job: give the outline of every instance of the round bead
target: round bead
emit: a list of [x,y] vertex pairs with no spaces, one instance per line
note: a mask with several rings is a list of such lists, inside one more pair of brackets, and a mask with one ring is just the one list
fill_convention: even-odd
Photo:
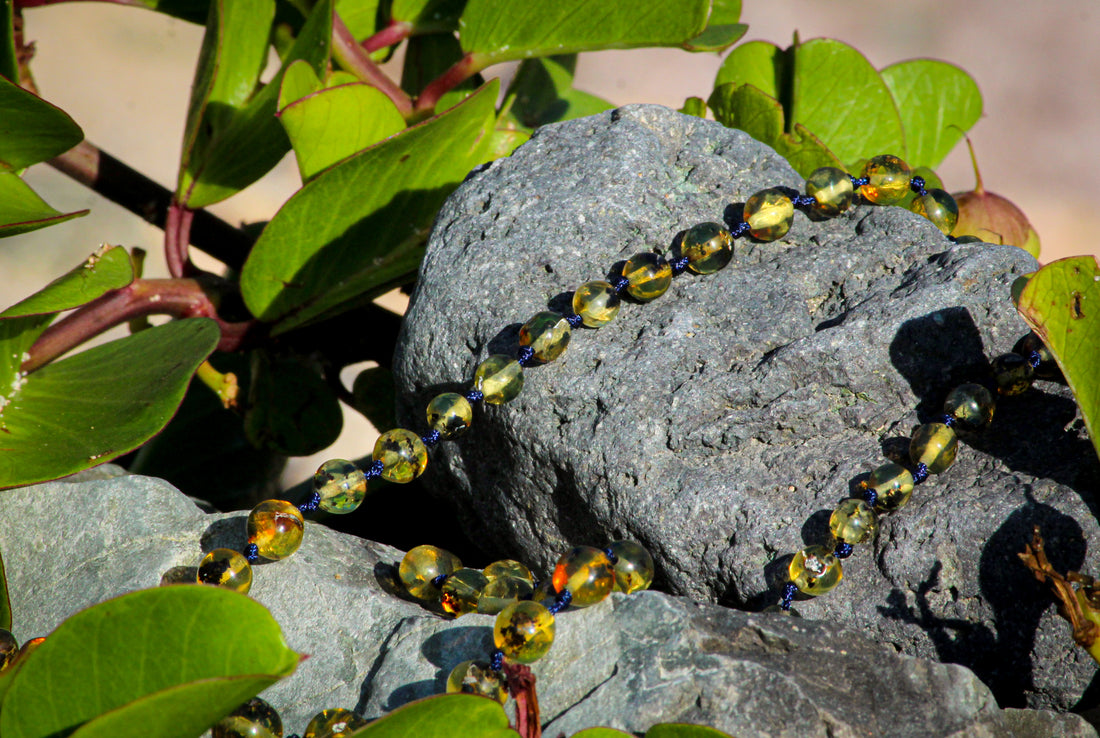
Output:
[[314,475],[313,488],[319,495],[319,508],[333,514],[344,514],[352,512],[362,503],[367,491],[367,480],[363,471],[352,462],[341,459],[333,459],[323,463]]
[[708,274],[716,272],[726,266],[732,258],[732,237],[728,230],[718,223],[706,222],[694,226],[687,230],[682,239],[680,248],[682,255],[688,259],[688,268],[699,274]]
[[508,695],[507,689],[503,679],[499,672],[494,672],[487,663],[470,660],[461,663],[455,666],[448,676],[446,686],[446,693],[460,693],[475,694],[493,699],[503,704],[507,701]]
[[558,358],[564,351],[570,342],[571,334],[571,328],[565,317],[553,311],[542,311],[533,316],[520,329],[518,342],[521,347],[530,347],[533,352],[534,358],[541,362],[549,362]]
[[532,663],[546,654],[553,642],[555,631],[555,617],[546,607],[534,601],[519,601],[510,605],[498,614],[494,626],[494,644],[511,660],[526,664]]
[[908,165],[898,157],[891,155],[880,155],[868,160],[863,167],[862,176],[868,178],[869,183],[860,187],[860,194],[870,202],[881,205],[891,205],[903,201],[909,192],[911,174]]
[[851,205],[854,193],[854,188],[848,174],[843,170],[836,167],[821,167],[813,172],[806,181],[805,189],[807,194],[815,199],[815,210],[823,215],[834,216],[847,210]]
[[522,368],[518,361],[506,355],[497,354],[490,356],[477,367],[474,379],[474,387],[484,395],[484,402],[491,404],[501,404],[509,402],[517,397],[522,389],[524,380]]
[[527,579],[510,576],[498,576],[488,582],[482,590],[477,601],[477,612],[484,614],[497,614],[514,602],[529,598],[534,594],[534,583]]
[[1012,396],[1021,394],[1029,388],[1034,378],[1035,373],[1028,361],[1018,354],[1010,353],[1001,355],[991,360],[991,366],[998,393],[1007,396]]
[[266,702],[258,697],[254,697],[214,725],[211,731],[212,738],[282,738],[283,734],[282,722],[277,712]]
[[672,278],[672,270],[670,265],[664,260],[653,253],[647,252],[632,256],[625,264],[622,271],[622,275],[628,282],[627,291],[630,296],[641,302],[646,302],[657,298],[664,294],[670,286]]
[[9,631],[5,629],[0,629],[0,671],[2,671],[7,665],[13,661],[19,649],[18,643],[13,634]]
[[852,544],[861,544],[873,539],[877,532],[878,526],[876,515],[872,509],[865,501],[853,498],[845,500],[834,510],[830,517],[829,524],[830,530],[837,541]]
[[237,551],[225,548],[211,550],[202,560],[198,568],[197,581],[202,584],[214,585],[242,593],[247,594],[250,589],[252,581],[252,569],[245,557]]
[[461,568],[448,575],[441,588],[441,605],[444,611],[456,617],[477,611],[479,599],[483,589],[489,582],[481,570],[469,568]]
[[614,582],[613,567],[606,553],[599,549],[587,546],[579,546],[572,549],[560,557],[553,572],[552,581],[556,593],[568,588],[572,596],[572,605],[579,607],[589,606],[605,599],[612,589]]
[[842,569],[840,560],[835,557],[829,548],[822,546],[810,546],[799,551],[794,557],[789,566],[790,579],[802,593],[813,596],[823,594],[833,589],[842,580]]
[[875,510],[881,513],[892,513],[904,507],[908,502],[915,486],[914,479],[910,471],[899,464],[892,462],[888,462],[873,470],[868,479],[859,484],[865,489],[873,489],[877,494]]
[[911,437],[910,448],[910,458],[914,464],[924,463],[931,474],[940,474],[953,464],[957,451],[957,435],[952,429],[942,423],[928,423],[918,427]]
[[258,504],[250,513],[247,520],[247,532],[248,542],[256,545],[260,555],[269,560],[280,560],[293,554],[300,546],[304,531],[304,519],[297,507],[286,501],[280,500],[267,500]]
[[344,738],[359,729],[367,725],[367,721],[350,711],[342,708],[324,710],[312,718],[303,734],[303,738]]
[[496,561],[484,568],[483,572],[489,581],[502,577],[512,577],[526,580],[534,585],[534,576],[528,567],[522,563],[518,561],[508,559]]
[[573,311],[581,318],[584,325],[591,328],[598,328],[610,322],[618,313],[621,303],[621,299],[613,286],[608,282],[599,280],[584,283],[575,291],[572,300]]
[[744,206],[743,219],[748,225],[750,234],[755,238],[762,241],[771,241],[781,238],[787,234],[793,221],[794,207],[791,199],[784,190],[777,188],[769,188],[758,192],[749,197]]
[[443,438],[453,438],[465,432],[471,425],[473,416],[472,407],[467,399],[460,394],[448,392],[437,395],[429,403],[426,410],[427,422],[430,428],[440,433]]
[[381,476],[388,481],[402,484],[411,482],[423,472],[427,465],[427,450],[418,435],[409,430],[398,428],[383,433],[376,442],[373,452],[372,460],[382,463],[383,467]]
[[1022,337],[1013,348],[1013,352],[1027,358],[1034,352],[1039,353],[1040,365],[1034,368],[1035,378],[1056,381],[1065,381],[1052,353],[1035,332],[1031,331]]
[[949,235],[957,223],[959,215],[958,207],[953,197],[943,189],[928,189],[925,194],[916,196],[910,205],[911,211],[928,219],[945,235]]
[[633,541],[617,541],[612,543],[608,547],[615,556],[616,560],[613,566],[614,580],[613,590],[628,593],[646,589],[651,585],[654,575],[654,564],[652,556],[644,547]]
[[955,419],[958,429],[966,431],[976,431],[986,428],[991,422],[994,414],[995,404],[992,394],[982,385],[971,383],[966,383],[954,388],[947,396],[944,403],[944,413]]
[[441,591],[432,581],[442,575],[448,575],[462,568],[461,561],[452,553],[431,545],[420,545],[406,553],[399,565],[399,577],[411,595],[422,600],[434,600],[440,597]]

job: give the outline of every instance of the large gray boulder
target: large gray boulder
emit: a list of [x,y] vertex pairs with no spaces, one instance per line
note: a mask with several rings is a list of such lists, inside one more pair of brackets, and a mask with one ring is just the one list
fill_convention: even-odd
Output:
[[[523,394],[507,406],[478,408],[471,432],[434,450],[426,482],[453,504],[463,525],[486,550],[548,565],[565,546],[633,538],[655,554],[661,589],[751,610],[776,602],[790,553],[824,540],[829,512],[920,423],[936,419],[946,393],[957,383],[981,377],[991,356],[1008,351],[1027,330],[1008,297],[1013,280],[1037,267],[1033,259],[1015,246],[954,245],[927,221],[904,210],[863,206],[828,222],[812,222],[799,212],[789,236],[770,244],[738,239],[732,264],[714,276],[680,276],[666,295],[649,304],[625,304],[616,320],[599,330],[579,329],[562,359],[527,371]],[[571,290],[638,252],[669,248],[677,233],[698,222],[739,219],[739,203],[766,186],[802,187],[802,181],[777,153],[737,131],[655,106],[633,106],[540,129],[526,146],[470,177],[446,203],[435,224],[394,363],[406,426],[422,431],[424,406],[438,391],[467,389],[477,363],[493,352],[515,353],[518,325],[548,306],[566,309]],[[908,507],[883,521],[877,540],[846,559],[842,586],[824,597],[795,604],[804,615],[842,623],[911,655],[967,665],[991,686],[1002,705],[1067,708],[1081,699],[1097,665],[1074,646],[1046,591],[1022,567],[1016,555],[1039,524],[1057,568],[1087,568],[1085,550],[1100,543],[1095,511],[1100,470],[1065,388],[1042,382],[1022,397],[1000,401],[993,430],[963,442],[954,468],[919,487]]]

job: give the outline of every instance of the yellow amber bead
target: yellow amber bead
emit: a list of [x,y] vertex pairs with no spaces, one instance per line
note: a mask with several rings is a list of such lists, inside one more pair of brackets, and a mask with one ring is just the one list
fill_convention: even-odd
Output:
[[508,559],[510,560],[499,560],[492,563],[483,569],[484,575],[491,581],[500,577],[512,577],[526,580],[534,585],[534,576],[528,567],[521,562]]
[[477,602],[477,612],[484,614],[496,614],[500,612],[513,602],[530,598],[534,592],[533,582],[527,579],[510,576],[499,576],[489,581],[483,589]]
[[350,711],[342,708],[324,710],[316,715],[308,724],[302,738],[345,738],[361,728],[367,725],[367,721]]
[[439,432],[443,438],[454,438],[467,430],[472,423],[472,408],[468,400],[460,394],[448,392],[437,395],[429,402],[426,412],[428,425],[434,430]]
[[313,490],[319,494],[319,507],[324,511],[335,514],[344,514],[352,512],[362,503],[367,491],[367,480],[363,471],[352,462],[341,459],[335,459],[324,462],[318,469],[313,480]]
[[418,435],[409,430],[397,428],[383,433],[376,441],[372,457],[374,461],[382,463],[382,477],[388,481],[402,484],[410,482],[423,473],[428,461],[426,448]]
[[471,660],[457,664],[448,675],[446,686],[446,692],[450,694],[455,693],[475,694],[493,699],[503,704],[507,701],[508,695],[507,689],[501,674],[492,670],[488,664]]
[[399,577],[409,593],[415,598],[423,600],[435,600],[441,596],[441,591],[433,582],[438,576],[451,574],[462,567],[461,561],[452,553],[432,545],[420,545],[406,553],[399,565]]
[[281,719],[276,711],[267,702],[255,696],[217,723],[211,730],[212,738],[283,738],[283,728]]
[[530,347],[534,353],[534,358],[541,362],[549,362],[558,358],[565,350],[571,340],[571,328],[567,320],[560,314],[550,311],[543,311],[538,313],[530,319],[520,328],[518,342],[521,347]]
[[19,649],[18,643],[13,634],[9,631],[5,629],[0,629],[0,671],[4,670],[8,664],[12,662],[17,654]]
[[483,589],[489,582],[481,570],[469,568],[460,568],[446,577],[441,588],[441,605],[444,611],[456,617],[477,611],[479,598]]
[[940,423],[928,423],[918,427],[911,438],[910,447],[910,458],[914,464],[924,463],[931,474],[940,474],[953,464],[957,451],[957,436],[953,430],[944,424]]
[[868,160],[862,169],[862,176],[868,178],[869,182],[860,188],[861,195],[870,202],[881,205],[891,205],[902,201],[910,191],[911,172],[907,164],[898,157],[891,155],[880,155]]
[[910,471],[904,467],[894,462],[888,462],[873,470],[868,479],[859,484],[863,489],[873,489],[877,494],[875,506],[875,511],[890,513],[898,510],[908,503],[914,488],[914,480]]
[[577,607],[585,607],[601,601],[610,593],[614,584],[613,567],[605,552],[593,547],[579,546],[573,548],[559,558],[552,576],[554,590],[559,593],[565,589],[569,590],[572,596],[571,604]]
[[957,204],[950,194],[940,189],[928,189],[925,194],[916,196],[910,205],[911,211],[928,219],[942,232],[946,235],[950,234],[958,222],[959,212]]
[[479,365],[475,373],[474,384],[475,388],[483,393],[485,402],[491,404],[501,404],[509,402],[517,397],[522,389],[524,380],[522,368],[518,361],[506,355],[497,354],[490,356]]
[[648,589],[654,579],[654,561],[649,552],[641,545],[633,541],[617,541],[610,544],[608,548],[615,555],[616,560],[613,566],[614,574],[614,581],[613,590],[628,593]]
[[956,387],[946,396],[944,404],[944,413],[954,418],[960,430],[971,431],[981,430],[990,424],[994,415],[995,403],[992,394],[982,385],[971,383],[966,383]]
[[854,187],[848,173],[836,167],[821,167],[813,172],[806,181],[805,189],[807,195],[815,199],[815,210],[823,215],[834,216],[850,208],[854,194]]
[[528,664],[538,660],[547,653],[553,642],[555,631],[555,617],[546,607],[534,601],[520,601],[510,605],[498,614],[494,626],[494,642],[497,648],[504,652],[505,657],[520,663]]
[[718,223],[706,222],[694,226],[687,230],[682,239],[680,249],[682,255],[688,259],[688,268],[699,274],[708,274],[716,272],[726,266],[732,258],[733,253],[732,248],[733,239],[729,231]]
[[773,241],[787,235],[793,221],[794,207],[791,198],[781,188],[769,188],[758,192],[749,197],[744,206],[743,219],[748,225],[750,234],[755,238],[762,241]]
[[830,549],[823,546],[810,546],[798,552],[789,565],[789,578],[802,593],[813,596],[823,594],[833,589],[842,580],[842,569],[840,560],[835,557]]
[[630,296],[641,302],[647,302],[657,298],[664,294],[671,284],[672,276],[671,266],[665,260],[650,252],[646,252],[631,257],[625,264],[622,271],[622,275],[628,282],[627,291]]
[[250,589],[252,581],[252,570],[246,558],[238,552],[228,548],[220,548],[210,551],[202,560],[198,568],[197,579],[198,583],[213,585],[236,591],[246,595]]
[[1013,352],[1028,359],[1033,352],[1037,352],[1040,361],[1039,366],[1034,368],[1034,378],[1064,382],[1063,376],[1055,358],[1039,336],[1034,331],[1030,331],[1019,340],[1013,347]]
[[248,542],[256,545],[260,555],[269,560],[280,560],[293,554],[300,546],[304,531],[304,519],[297,507],[287,501],[279,500],[267,500],[258,504],[250,513],[247,520],[247,532]]
[[610,322],[618,313],[621,303],[621,298],[610,283],[602,280],[596,280],[582,284],[574,293],[572,300],[572,305],[574,313],[580,316],[584,325],[591,328],[598,328]]
[[1012,396],[1021,394],[1029,388],[1034,380],[1035,372],[1026,359],[1016,353],[1008,353],[996,357],[990,363],[998,393],[1007,396]]
[[873,539],[877,532],[878,526],[876,515],[872,509],[865,501],[853,498],[845,500],[832,512],[829,522],[829,528],[836,540],[851,544],[861,544]]

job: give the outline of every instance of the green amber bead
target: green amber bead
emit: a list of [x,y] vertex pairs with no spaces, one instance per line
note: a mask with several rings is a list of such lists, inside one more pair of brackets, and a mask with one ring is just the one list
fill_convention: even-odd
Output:
[[787,235],[793,221],[794,208],[792,200],[782,188],[769,188],[758,192],[749,197],[744,206],[743,219],[748,225],[750,234],[755,238],[762,241],[773,241]]
[[437,395],[429,403],[426,410],[427,422],[432,429],[440,433],[443,438],[454,438],[467,430],[472,423],[472,407],[465,397],[457,393],[448,392]]
[[898,157],[886,154],[874,157],[866,162],[861,174],[870,181],[860,187],[860,194],[871,203],[882,205],[891,205],[903,201],[910,191],[911,172],[908,165]]
[[12,662],[17,654],[19,649],[18,643],[13,634],[9,631],[5,629],[0,629],[0,671],[3,671],[6,666]]
[[914,479],[910,471],[899,464],[892,462],[887,462],[871,472],[868,479],[859,484],[863,489],[873,489],[877,494],[875,506],[875,510],[880,513],[892,513],[902,508],[908,503],[914,488]]
[[382,477],[388,481],[398,483],[407,483],[412,481],[424,471],[428,460],[426,448],[418,435],[409,430],[397,428],[383,433],[376,442],[373,452],[373,460],[382,463]]
[[836,540],[851,544],[861,544],[873,539],[878,529],[877,517],[872,509],[865,501],[853,498],[845,500],[832,512],[829,522],[829,528]]
[[992,394],[982,385],[971,383],[966,383],[954,388],[947,396],[944,403],[944,413],[955,419],[958,429],[965,431],[977,431],[985,428],[991,423],[995,408],[995,402]]
[[521,562],[508,559],[510,560],[499,560],[492,563],[483,569],[484,575],[491,581],[501,577],[511,577],[526,580],[534,585],[534,576],[528,567]]
[[560,593],[565,589],[569,590],[572,596],[571,604],[577,607],[583,607],[595,604],[606,598],[614,584],[614,568],[606,553],[599,549],[587,546],[579,546],[573,548],[560,557],[553,572],[552,581],[555,592]]
[[581,317],[583,325],[592,328],[598,328],[610,322],[618,313],[621,303],[621,298],[610,283],[602,280],[596,280],[582,284],[574,293],[572,300],[572,305],[574,313]]
[[910,458],[914,464],[925,464],[930,474],[939,474],[949,468],[954,462],[957,451],[957,435],[952,429],[942,423],[928,423],[918,427],[911,437],[910,446]]
[[335,514],[344,514],[352,512],[362,503],[367,491],[367,480],[363,471],[352,462],[341,459],[335,459],[324,462],[318,469],[313,478],[313,489],[319,496],[319,507],[324,511]]
[[530,347],[533,352],[534,358],[541,362],[549,362],[555,360],[564,352],[570,341],[571,335],[571,327],[563,315],[550,311],[542,311],[533,316],[520,328],[518,344],[522,347]]
[[545,606],[533,601],[519,601],[510,605],[498,614],[494,626],[494,643],[504,654],[507,659],[526,664],[533,663],[546,654],[553,642],[555,631],[555,617]]
[[688,259],[688,268],[697,274],[708,274],[716,272],[726,266],[732,258],[732,237],[729,231],[721,225],[713,222],[707,222],[693,226],[685,232],[680,247],[681,254]]
[[242,593],[247,594],[250,589],[252,581],[252,570],[246,558],[238,552],[228,548],[221,548],[210,551],[202,560],[198,568],[197,581],[202,584],[214,585]]
[[477,604],[477,612],[484,614],[497,614],[514,602],[531,598],[534,593],[534,586],[532,580],[511,576],[498,576],[488,582],[481,592]]
[[945,191],[940,189],[928,189],[925,194],[916,196],[910,205],[911,211],[928,219],[942,232],[946,235],[950,234],[957,224],[959,213],[958,207],[953,197]]
[[448,676],[446,686],[446,693],[458,693],[475,694],[493,699],[502,704],[506,703],[508,696],[507,689],[501,674],[493,671],[487,663],[470,660],[463,662],[455,666]]
[[367,725],[367,721],[350,711],[342,708],[324,710],[312,718],[303,734],[303,738],[344,738],[359,729]]
[[999,394],[1010,396],[1022,394],[1031,386],[1035,376],[1034,370],[1025,358],[1015,353],[1009,353],[998,356],[990,362],[994,380]]
[[462,568],[455,571],[446,577],[441,588],[441,605],[444,611],[456,617],[477,611],[479,599],[483,589],[490,583],[481,570],[469,568]]
[[813,596],[823,594],[833,589],[842,580],[842,569],[840,560],[835,557],[829,548],[822,546],[810,546],[799,551],[794,557],[789,566],[789,578],[802,593]]
[[834,216],[846,211],[851,205],[854,194],[854,187],[848,173],[836,167],[822,167],[812,172],[806,181],[805,188],[807,195],[815,199],[815,210],[823,215]]
[[509,402],[517,397],[522,389],[524,380],[522,368],[518,361],[506,355],[497,354],[490,356],[479,365],[475,372],[474,383],[475,389],[483,393],[485,402],[491,404],[501,404]]
[[258,697],[254,697],[214,725],[211,731],[213,738],[282,738],[283,734],[282,722],[277,712],[266,702]]
[[672,276],[671,264],[650,251],[632,256],[625,264],[622,271],[622,275],[628,282],[627,291],[630,296],[641,302],[646,302],[657,298],[664,294],[671,284]]
[[1040,362],[1038,367],[1034,367],[1035,378],[1047,380],[1060,381],[1065,381],[1053,355],[1037,334],[1032,331],[1022,337],[1013,348],[1013,352],[1028,359],[1033,352],[1038,353]]
[[434,600],[440,597],[441,591],[432,581],[442,575],[449,575],[463,567],[461,561],[453,554],[443,549],[429,545],[422,545],[413,548],[405,555],[399,565],[399,577],[411,595],[422,600]]
[[649,552],[641,545],[633,541],[617,541],[610,544],[608,548],[616,558],[613,568],[614,581],[613,590],[628,593],[648,589],[654,579],[654,561]]
[[250,513],[247,520],[247,532],[248,542],[256,545],[260,555],[269,560],[280,560],[293,554],[300,546],[304,531],[304,519],[298,508],[289,502],[280,500],[267,500],[258,504]]

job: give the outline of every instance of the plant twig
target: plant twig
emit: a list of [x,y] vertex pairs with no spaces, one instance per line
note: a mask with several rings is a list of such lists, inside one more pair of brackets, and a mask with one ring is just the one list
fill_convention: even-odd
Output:
[[413,24],[406,22],[391,21],[387,27],[366,38],[361,44],[362,48],[368,53],[397,44],[409,37],[413,28]]
[[484,68],[478,57],[472,54],[467,54],[446,71],[426,86],[416,100],[415,112],[418,119],[430,115],[443,95]]
[[165,230],[165,237],[164,241],[166,262],[170,275],[175,278],[181,278],[193,275],[195,269],[189,257],[190,233],[194,212],[173,198],[168,208]]
[[231,372],[221,373],[207,360],[200,365],[196,372],[196,377],[214,391],[225,409],[236,409],[239,393],[239,386],[236,374]]
[[403,117],[409,119],[413,114],[413,105],[409,96],[378,67],[363,48],[359,45],[338,14],[334,13],[333,20],[333,54],[343,67],[364,82],[377,88],[389,97]]
[[505,662],[503,669],[509,691],[516,703],[516,721],[515,730],[524,738],[541,738],[541,726],[537,696],[535,688],[535,676],[527,665]]

